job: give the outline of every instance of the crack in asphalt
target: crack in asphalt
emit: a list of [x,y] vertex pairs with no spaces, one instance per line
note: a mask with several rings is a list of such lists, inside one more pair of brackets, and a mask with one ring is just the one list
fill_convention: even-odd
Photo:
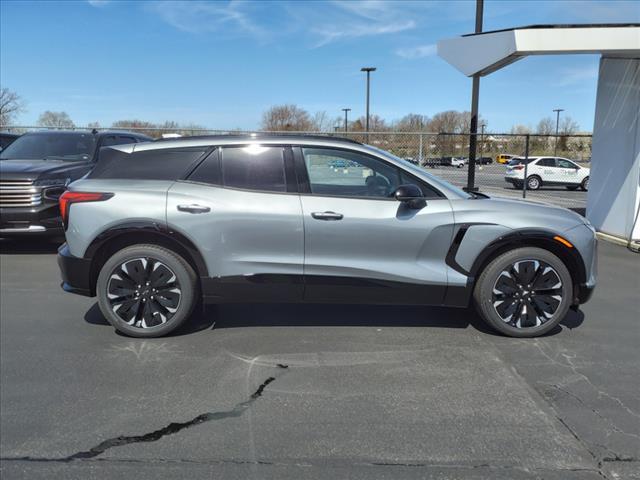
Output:
[[[276,380],[276,377],[271,376],[261,383],[255,392],[246,400],[237,404],[230,410],[214,412],[208,412],[201,414],[186,422],[173,422],[162,428],[142,435],[130,436],[120,436],[108,439],[89,449],[90,450],[80,451],[66,457],[53,458],[41,457],[2,457],[0,460],[19,460],[37,462],[60,462],[65,463],[85,459],[91,459],[100,455],[109,449],[134,443],[155,442],[168,435],[172,435],[189,428],[206,422],[238,417],[242,415],[256,400],[262,396],[266,387],[271,383]],[[276,367],[283,369],[287,369],[289,365],[277,364]]]

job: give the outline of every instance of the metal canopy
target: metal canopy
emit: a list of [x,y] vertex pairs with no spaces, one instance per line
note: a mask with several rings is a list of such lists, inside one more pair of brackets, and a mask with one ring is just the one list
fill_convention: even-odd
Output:
[[438,41],[438,55],[467,76],[479,75],[484,76],[529,55],[570,54],[602,54],[609,56],[640,58],[640,24],[601,24],[597,25],[536,25],[467,35]]

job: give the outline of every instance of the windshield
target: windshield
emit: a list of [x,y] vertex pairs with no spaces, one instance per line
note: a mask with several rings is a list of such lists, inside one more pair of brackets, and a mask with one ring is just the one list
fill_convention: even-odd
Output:
[[385,157],[390,158],[402,164],[404,168],[410,171],[415,172],[432,180],[436,186],[440,184],[453,191],[463,198],[470,198],[473,196],[463,190],[444,180],[431,174],[421,167],[394,155],[389,152],[367,144],[366,147]]
[[48,159],[53,160],[76,161],[86,161],[92,158],[96,147],[96,140],[94,135],[90,133],[68,133],[52,132],[46,133],[26,134],[18,138],[0,153],[0,160],[16,159],[24,160]]

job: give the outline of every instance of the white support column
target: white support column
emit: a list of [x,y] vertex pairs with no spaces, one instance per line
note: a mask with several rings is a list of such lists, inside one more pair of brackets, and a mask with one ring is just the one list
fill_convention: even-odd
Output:
[[640,225],[633,226],[640,203],[640,58],[623,58],[603,57],[600,61],[593,139],[590,183],[587,201],[586,215],[597,230],[620,237],[627,238],[632,235],[634,240],[640,239]]

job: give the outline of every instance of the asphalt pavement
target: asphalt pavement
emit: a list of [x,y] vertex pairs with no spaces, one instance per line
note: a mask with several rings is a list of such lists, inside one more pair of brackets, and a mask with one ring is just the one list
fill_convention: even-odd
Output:
[[509,339],[490,332],[472,311],[437,308],[324,305],[227,305],[209,308],[175,336],[150,340],[132,339],[116,334],[99,313],[95,300],[62,292],[53,247],[24,242],[0,242],[0,476],[4,479],[25,478],[70,479],[134,477],[138,479],[189,478],[307,478],[568,479],[640,479],[640,331],[638,309],[640,286],[640,257],[619,246],[600,243],[599,284],[592,300],[546,337],[535,339]]
[[[504,180],[506,165],[493,163],[488,165],[477,166],[475,174],[475,184],[480,191],[491,196],[499,196],[513,198],[523,198],[523,190],[515,188]],[[527,191],[525,195],[527,200],[542,202],[561,207],[575,209],[585,209],[587,192],[580,190],[571,191],[563,186],[551,186],[543,185],[540,189],[533,191]],[[468,165],[463,168],[447,167],[425,168],[426,171],[460,187],[467,186]]]

